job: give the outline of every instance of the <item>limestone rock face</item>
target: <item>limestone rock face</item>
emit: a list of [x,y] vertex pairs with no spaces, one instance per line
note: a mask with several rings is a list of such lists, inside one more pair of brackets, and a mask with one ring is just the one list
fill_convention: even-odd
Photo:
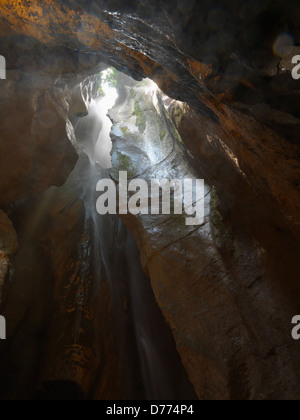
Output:
[[[290,231],[299,235],[299,94],[298,82],[291,77],[291,57],[299,53],[299,26],[297,16],[299,5],[290,6],[283,0],[275,2],[267,0],[247,4],[242,0],[234,2],[217,0],[210,2],[147,1],[142,3],[133,0],[129,2],[84,2],[80,4],[57,0],[37,1],[33,3],[6,0],[0,4],[2,42],[1,53],[6,56],[8,69],[32,71],[44,67],[49,75],[89,71],[103,61],[136,78],[150,77],[171,97],[189,103],[208,123],[213,135],[207,134],[233,157],[233,164],[237,163],[255,190],[266,198],[274,208],[280,208]],[[24,156],[24,167],[15,171],[15,179],[25,175],[24,168],[30,166],[30,160]],[[65,148],[56,159],[56,168],[65,152]],[[26,107],[27,113],[32,110],[28,97]],[[58,182],[54,175],[55,164],[51,176],[54,183]],[[28,129],[24,131],[25,141],[21,144],[26,148],[26,133]],[[55,119],[53,114],[48,120],[49,125]],[[38,174],[46,183],[46,174]],[[76,113],[86,112],[80,108]],[[34,115],[26,115],[26,120]]]
[[[144,269],[149,275],[155,296],[167,322],[171,326],[181,358],[199,399],[261,399],[300,398],[296,390],[298,381],[294,361],[298,360],[297,345],[290,338],[290,315],[296,308],[296,286],[299,273],[296,256],[300,251],[299,244],[295,240],[286,252],[282,250],[282,259],[277,261],[278,244],[290,243],[289,234],[279,233],[275,226],[267,226],[271,221],[266,203],[262,204],[252,192],[239,168],[231,166],[231,156],[227,156],[224,149],[218,149],[209,138],[203,139],[203,131],[198,132],[201,119],[179,104],[180,110],[173,110],[174,124],[178,124],[181,138],[169,118],[160,93],[148,91],[148,95],[139,95],[140,87],[127,87],[128,100],[118,104],[109,114],[114,123],[112,131],[114,167],[111,176],[116,180],[119,170],[127,170],[131,178],[142,178],[150,184],[151,179],[163,179],[202,178],[206,179],[205,220],[203,226],[187,227],[182,216],[132,215],[121,215],[123,220],[133,233],[140,249]],[[289,279],[294,286],[288,292],[284,287],[285,280],[277,274],[283,267],[290,273]],[[181,139],[199,149],[193,150],[197,159],[180,143]],[[161,141],[161,147],[151,147]],[[160,155],[154,154],[153,150],[160,150]],[[275,224],[280,218],[273,215]],[[272,391],[269,386],[270,382],[275,385]],[[220,172],[225,178],[220,180]]]
[[[255,388],[260,383],[266,383],[270,380],[278,387],[285,383],[285,378],[277,375],[281,369],[277,364],[279,357],[287,368],[284,360],[297,360],[297,343],[290,340],[290,319],[298,306],[298,279],[300,274],[297,262],[300,251],[299,241],[292,236],[286,222],[286,218],[282,216],[282,209],[275,206],[264,196],[249,186],[248,179],[238,166],[238,161],[232,166],[233,155],[225,147],[217,131],[213,131],[206,120],[192,109],[180,110],[173,104],[171,112],[182,139],[188,147],[195,165],[205,170],[207,178],[213,186],[211,200],[211,223],[214,242],[222,258],[232,282],[230,287],[240,312],[250,335],[248,341],[254,354],[262,354],[255,360],[260,366],[260,360],[264,359],[264,366],[258,368],[259,376],[252,364],[250,377],[244,370],[245,377]],[[282,398],[284,393],[271,396],[270,391],[265,388],[266,398]],[[293,361],[289,368],[289,379],[293,376]],[[297,399],[292,386],[286,396],[290,393]],[[242,374],[238,367],[233,376]],[[239,392],[232,382],[234,395]],[[248,354],[246,365],[253,359]],[[274,206],[271,215],[269,209]],[[283,343],[279,350],[278,343]],[[236,366],[236,358],[232,366]],[[276,378],[272,375],[276,371]],[[245,389],[249,389],[249,382]]]
[[[128,374],[126,366],[138,359],[137,350],[126,344],[125,335],[135,341],[128,308],[128,293],[123,290],[129,264],[124,256],[128,242],[117,222],[101,226],[107,252],[104,266],[108,271],[95,274],[95,260],[103,245],[95,244],[88,224],[95,221],[82,205],[83,193],[66,182],[78,159],[74,128],[70,121],[86,115],[89,101],[97,95],[97,74],[109,65],[124,73],[123,100],[109,113],[113,121],[113,179],[117,180],[119,170],[127,170],[130,177],[138,176],[148,181],[152,178],[197,177],[206,180],[205,221],[199,228],[185,227],[184,217],[123,216],[123,220],[133,234],[141,252],[141,260],[164,318],[172,331],[181,360],[198,397],[202,399],[299,399],[299,350],[290,335],[290,320],[299,310],[300,168],[299,163],[300,83],[291,77],[291,58],[300,54],[299,1],[273,0],[212,0],[208,1],[146,0],[81,1],[61,0],[2,0],[0,4],[0,54],[6,58],[7,80],[0,80],[0,295],[4,283],[3,313],[9,321],[9,347],[0,342],[1,396],[31,398],[39,388],[38,396],[55,396],[64,382],[73,383],[73,396],[97,398],[145,397],[138,368],[134,370],[133,385],[121,381]],[[146,77],[151,78],[169,98],[167,102],[150,83],[147,96],[142,95],[144,87],[126,79],[128,75],[140,82]],[[112,302],[121,310],[122,321],[116,335],[112,333]],[[110,279],[115,278],[121,294],[112,295]],[[125,274],[122,278],[114,271],[117,264]],[[44,361],[42,370],[37,365],[36,360]],[[103,231],[111,238],[105,243]],[[17,246],[16,231],[20,248],[16,255]]]
[[65,86],[54,86],[51,80],[40,80],[39,75],[26,75],[21,73],[14,74],[15,80],[5,81],[1,90],[0,104],[1,108],[0,147],[0,186],[1,192],[0,203],[2,207],[26,197],[28,194],[40,192],[52,185],[60,185],[64,182],[77,161],[76,151],[71,143],[75,141],[73,129],[67,118],[69,108],[66,99],[68,92]]
[[[22,199],[29,195],[41,192],[53,185],[63,185],[77,162],[77,146],[73,127],[69,119],[75,116],[83,116],[87,114],[87,108],[91,99],[97,96],[98,82],[98,75],[92,75],[87,72],[69,77],[63,75],[64,69],[58,69],[56,74],[52,74],[48,66],[34,70],[7,70],[7,80],[1,81],[1,94],[0,98],[1,116],[0,139],[0,206],[3,207]],[[100,62],[99,69],[106,68]]]

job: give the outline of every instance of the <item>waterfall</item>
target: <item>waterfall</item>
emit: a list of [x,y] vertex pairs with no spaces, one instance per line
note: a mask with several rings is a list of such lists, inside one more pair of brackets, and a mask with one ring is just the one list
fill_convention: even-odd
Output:
[[113,106],[117,98],[117,93],[115,89],[111,89],[110,94],[101,99],[96,102],[96,111],[98,115],[102,122],[102,128],[97,141],[95,148],[95,159],[96,163],[100,165],[103,169],[107,169],[111,168],[111,158],[110,154],[112,146],[110,135],[112,124],[107,114],[108,110]]
[[105,96],[92,100],[89,109],[88,117],[76,119],[73,123],[76,132],[76,136],[79,146],[80,152],[88,156],[90,162],[93,166],[96,164],[103,169],[110,169],[112,165],[110,152],[112,148],[112,143],[110,138],[110,134],[112,123],[107,115],[110,108],[114,106],[118,95],[116,89],[108,87],[105,90]]
[[[127,399],[136,399],[139,391],[140,398],[153,399],[180,399],[194,395],[178,355],[173,337],[164,320],[155,300],[151,286],[142,269],[140,262],[140,255],[136,244],[130,233],[118,217],[109,215],[101,216],[96,212],[96,184],[100,179],[109,177],[111,141],[109,136],[112,124],[107,116],[108,109],[114,105],[116,98],[116,92],[111,91],[108,97],[101,98],[91,103],[88,116],[74,122],[76,135],[81,151],[81,156],[73,174],[80,196],[84,202],[87,216],[92,225],[92,246],[93,252],[91,264],[95,267],[94,273],[99,280],[104,271],[109,284],[112,304],[112,314],[114,325],[114,332],[119,354],[119,358],[123,360],[125,365],[121,379],[123,391],[122,398]],[[128,318],[124,318],[124,298],[127,302],[128,308]]]

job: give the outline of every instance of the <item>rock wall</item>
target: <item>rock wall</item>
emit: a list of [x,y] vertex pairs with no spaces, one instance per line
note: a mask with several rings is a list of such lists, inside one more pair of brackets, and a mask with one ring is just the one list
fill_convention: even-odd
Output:
[[[74,395],[115,397],[122,386],[119,382],[121,367],[116,368],[111,383],[103,373],[100,389],[90,384],[99,377],[90,364],[103,364],[92,337],[96,322],[107,344],[104,354],[110,353],[115,344],[106,325],[97,323],[110,309],[108,289],[100,293],[103,310],[97,319],[94,302],[90,304],[91,282],[79,304],[82,289],[78,276],[72,277],[68,270],[72,264],[83,270],[86,230],[83,207],[77,194],[59,197],[60,207],[52,208],[47,191],[36,208],[49,204],[49,220],[57,220],[52,232],[43,224],[38,243],[45,247],[45,262],[33,242],[27,247],[27,238],[34,242],[40,209],[32,215],[31,205],[40,199],[33,196],[53,186],[63,185],[77,162],[76,141],[70,119],[86,115],[89,99],[96,94],[96,78],[90,78],[109,64],[140,82],[145,76],[153,79],[165,94],[178,101],[172,103],[168,113],[161,106],[145,113],[146,106],[137,89],[131,99],[128,91],[129,108],[111,114],[115,122],[113,159],[115,170],[125,168],[146,178],[170,174],[203,176],[207,182],[206,215],[205,225],[196,230],[182,228],[180,220],[125,218],[138,243],[145,272],[150,276],[155,297],[173,333],[182,361],[199,398],[208,399],[298,398],[298,347],[290,338],[290,320],[299,310],[298,266],[300,225],[299,108],[299,83],[291,78],[290,58],[300,52],[299,2],[226,0],[202,1],[84,1],[80,2],[53,0],[3,0],[0,5],[0,52],[7,60],[7,80],[1,80],[0,171],[0,288],[5,283],[3,299],[10,326],[10,347],[4,350],[2,395],[29,397],[36,389],[28,383],[41,384],[51,380],[76,382],[81,388],[69,391]],[[35,362],[45,344],[44,330],[49,333],[47,347],[49,364],[40,372]],[[82,334],[74,348],[68,333],[75,323]],[[29,224],[25,231],[17,216],[20,207],[28,216]],[[57,319],[64,319],[60,342],[55,342]],[[58,393],[50,387],[41,391],[41,395]],[[11,266],[18,242],[23,244]],[[106,366],[115,366],[116,357],[112,356]],[[14,334],[25,326],[25,336]],[[16,349],[27,348],[26,358]],[[65,345],[70,353],[56,350]],[[186,147],[179,143],[178,131]]]
[[[239,168],[233,168],[231,159],[208,138],[202,139],[206,132],[199,129],[204,123],[198,115],[181,104],[173,104],[168,112],[163,105],[163,98],[157,90],[146,89],[149,95],[141,94],[142,85],[128,83],[126,100],[116,105],[109,115],[115,123],[112,130],[113,148],[113,168],[112,177],[117,180],[119,171],[126,170],[131,178],[143,178],[150,184],[150,179],[163,179],[202,178],[206,179],[205,221],[202,227],[187,227],[182,216],[133,215],[121,216],[134,235],[140,249],[144,269],[149,275],[156,298],[167,322],[172,329],[180,355],[199,399],[281,399],[298,398],[297,344],[290,339],[290,320],[297,306],[299,268],[297,262],[300,249],[298,242],[283,232],[279,232],[275,214],[270,217],[268,204],[260,201],[250,188]],[[169,117],[169,111],[177,124],[181,137]],[[290,287],[286,288],[286,278],[283,274],[283,270],[288,274]],[[181,138],[190,146],[191,150],[186,149],[181,142]]]
[[0,8],[2,19],[2,54],[6,56],[9,70],[31,70],[45,68],[47,76],[91,69],[103,61],[137,78],[150,77],[171,97],[187,102],[209,122],[214,141],[224,143],[255,190],[266,198],[274,208],[280,208],[289,230],[299,236],[299,143],[298,139],[299,113],[298,83],[291,76],[290,58],[300,50],[296,46],[300,36],[297,15],[300,6],[294,1],[292,6],[281,0],[274,2],[267,0],[253,3],[222,1],[182,4],[174,1],[138,2],[85,2],[80,5],[58,0],[39,1],[31,3],[15,1],[2,1]]
[[18,244],[17,235],[14,228],[12,223],[4,212],[0,211],[0,230],[1,234],[0,241],[0,305],[2,302],[2,296],[3,288],[6,279],[9,275],[9,271],[11,267],[10,261],[10,257],[15,254],[18,248]]

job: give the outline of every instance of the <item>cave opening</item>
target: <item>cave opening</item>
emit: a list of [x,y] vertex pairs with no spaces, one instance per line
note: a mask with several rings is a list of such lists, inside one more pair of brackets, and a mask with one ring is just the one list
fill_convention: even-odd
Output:
[[[74,118],[72,122],[79,147],[79,160],[69,179],[70,184],[75,185],[80,197],[83,201],[88,222],[87,229],[89,233],[91,250],[89,264],[94,282],[94,293],[92,299],[99,299],[99,289],[107,282],[112,316],[110,321],[113,334],[111,339],[108,330],[104,341],[113,345],[119,372],[114,372],[120,382],[119,397],[129,399],[136,397],[150,399],[181,399],[184,395],[188,400],[197,398],[178,353],[173,336],[156,302],[149,278],[145,274],[140,262],[141,258],[137,245],[130,231],[118,216],[105,215],[100,217],[96,210],[96,182],[106,177],[115,178],[115,173],[122,169],[133,176],[134,163],[129,160],[133,157],[133,146],[137,151],[137,161],[139,165],[141,153],[137,148],[139,135],[143,135],[145,141],[143,153],[147,151],[149,158],[159,164],[165,157],[162,152],[168,156],[173,150],[173,144],[164,150],[167,128],[153,127],[148,124],[146,112],[153,116],[153,110],[158,110],[157,117],[161,118],[157,96],[159,89],[153,81],[146,79],[139,82],[113,68],[108,68],[99,74],[97,97],[90,102],[88,116],[81,118]],[[104,398],[96,379],[94,387],[90,392],[91,397]],[[160,105],[165,109],[171,100],[160,93],[164,103]],[[99,382],[102,376],[110,373],[104,368],[100,375]],[[129,140],[130,157],[125,148]],[[115,143],[121,141],[120,146],[114,151]],[[156,144],[152,144],[151,136],[155,135]],[[103,318],[103,311],[99,311],[98,317]],[[153,109],[148,111],[149,100]],[[101,389],[105,396],[108,391]],[[171,143],[168,138],[165,143]]]
[[[300,2],[281,0],[209,0],[121,0],[1,0],[0,9],[0,399],[140,400],[144,399],[259,400],[300,399],[300,343],[291,331],[300,303],[300,193],[300,97],[299,88]],[[204,179],[204,224],[187,227],[182,214],[98,214],[96,184],[106,178],[118,189],[121,172],[127,172],[129,181],[141,179],[148,185],[154,179]]]
[[99,78],[99,83],[98,94],[100,95],[97,99],[93,100],[93,104],[90,107],[95,106],[102,123],[102,127],[95,147],[95,152],[94,161],[104,169],[110,169],[112,166],[110,153],[112,148],[112,142],[111,144],[110,134],[112,123],[108,116],[108,112],[115,104],[118,98],[117,85],[118,72],[113,68],[108,68],[100,73]]

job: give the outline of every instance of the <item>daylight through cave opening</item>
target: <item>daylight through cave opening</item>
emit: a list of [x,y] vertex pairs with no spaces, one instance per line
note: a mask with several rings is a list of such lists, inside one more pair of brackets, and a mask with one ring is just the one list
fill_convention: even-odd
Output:
[[[53,399],[138,400],[146,399],[255,400],[300,399],[300,365],[298,313],[300,297],[300,180],[299,103],[300,2],[261,0],[210,1],[178,0],[74,0],[1,0],[0,9],[0,400]],[[187,225],[182,211],[187,194],[180,195],[180,182],[184,180],[204,180],[204,199],[188,195],[203,208],[203,224]],[[108,215],[105,195],[99,213],[96,206],[101,193],[96,187],[101,179],[107,181],[120,200]],[[157,202],[152,205],[152,180],[179,180],[156,190]]]
[[[147,181],[141,178],[148,166],[136,166],[136,162],[140,164],[140,160],[149,161],[148,165],[154,165],[158,167],[165,161],[177,153],[176,148],[183,147],[180,137],[168,114],[171,99],[162,93],[153,81],[146,79],[139,83],[112,68],[108,68],[100,73],[97,95],[91,102],[88,111],[88,116],[73,122],[76,129],[76,137],[81,149],[81,153],[87,155],[92,167],[102,171],[103,177],[97,184],[97,191],[102,193],[97,202],[97,212],[103,216],[107,213],[125,215],[129,212],[134,215],[160,215],[186,215],[185,225],[198,226],[204,223],[204,180],[183,179],[182,173],[177,179],[172,179],[171,174],[157,173],[161,178],[153,178]],[[119,176],[116,177],[116,168],[119,168]],[[104,178],[105,173],[110,175],[110,178]]]
[[[127,225],[126,218],[122,220],[116,215],[99,215],[96,210],[96,185],[100,179],[109,178],[114,179],[121,169],[133,177],[146,171],[148,165],[156,164],[160,175],[166,176],[165,169],[158,167],[172,156],[178,138],[169,130],[172,125],[168,119],[161,116],[166,112],[161,93],[155,83],[150,80],[139,82],[109,67],[101,73],[97,80],[98,88],[96,97],[91,101],[87,116],[72,118],[79,150],[79,160],[67,183],[67,188],[76,189],[84,204],[87,223],[85,228],[89,246],[88,257],[83,255],[78,259],[83,262],[84,282],[88,273],[93,277],[93,285],[96,297],[100,287],[108,286],[112,316],[111,325],[113,338],[105,337],[108,343],[114,342],[117,364],[126,370],[119,373],[114,367],[114,374],[119,376],[121,387],[119,395],[123,398],[130,398],[136,395],[149,399],[178,399],[182,393],[194,400],[195,394],[179,357],[174,340],[154,297],[149,280],[140,262],[141,257],[136,243]],[[85,253],[85,247],[79,246],[79,254]],[[123,366],[125,358],[129,366]]]

